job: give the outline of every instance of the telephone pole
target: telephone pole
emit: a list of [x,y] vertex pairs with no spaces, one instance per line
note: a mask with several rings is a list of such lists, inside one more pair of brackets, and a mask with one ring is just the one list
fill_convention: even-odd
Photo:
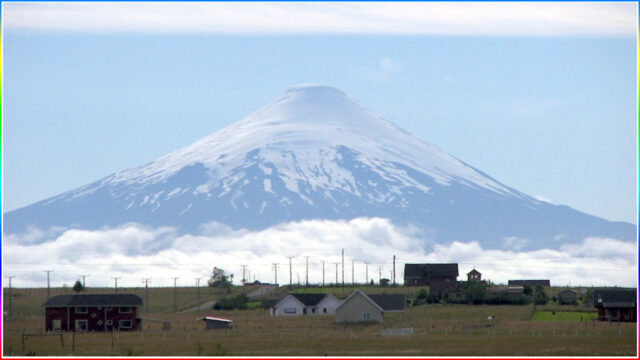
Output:
[[142,282],[145,284],[145,312],[147,312],[148,314],[149,309],[149,305],[148,288],[148,284],[151,280],[151,278],[143,278]]
[[279,264],[277,263],[273,263],[274,274],[275,276],[275,280],[274,284],[276,285],[278,284],[277,275],[277,268]]
[[338,286],[338,270],[339,262],[336,262],[335,265],[335,285]]
[[367,286],[369,284],[368,277],[368,263],[365,262],[365,270],[366,268],[365,273],[366,275],[365,280],[366,278],[365,282]]
[[396,257],[394,254],[393,256],[393,286],[397,285],[396,284],[396,277],[395,273],[396,275],[395,266]]
[[118,291],[118,287],[117,285],[118,283],[118,279],[122,278],[120,277],[112,277],[113,280],[114,278],[115,284],[115,292],[117,295]]
[[354,260],[352,260],[352,285],[355,285],[355,280],[354,275],[355,273],[354,268],[355,270],[354,264]]
[[306,262],[306,269],[305,273],[306,281],[305,279],[306,285],[307,286],[309,285],[308,278],[308,262],[309,256],[305,256]]
[[246,282],[246,278],[245,277],[247,265],[241,265],[242,269],[242,275],[243,273],[242,282],[243,286],[244,286]]
[[11,320],[12,318],[12,296],[13,298],[12,291],[12,278],[16,277],[14,276],[6,276],[9,280],[9,288],[8,295],[9,299],[8,304],[9,308],[8,315],[8,319]]
[[82,281],[83,289],[85,289],[86,288],[85,277],[87,277],[90,275],[82,274],[78,276],[82,277]]
[[382,267],[380,266],[378,267],[379,277],[379,284],[381,284],[382,274]]
[[344,288],[344,247],[342,250],[342,285]]
[[48,273],[47,274],[47,298],[50,298],[50,273],[54,271],[52,270],[45,270],[44,272]]
[[173,306],[173,312],[177,312],[177,279],[179,279],[179,277],[173,277],[174,283],[174,289]]
[[201,278],[195,278],[196,282],[197,292],[197,311],[199,314],[200,310],[200,282]]
[[292,283],[292,263],[291,261],[293,257],[294,259],[294,256],[288,256],[289,260],[289,266],[290,278],[290,282],[289,284],[291,287]]
[[322,284],[324,287],[325,283],[325,260],[322,260]]

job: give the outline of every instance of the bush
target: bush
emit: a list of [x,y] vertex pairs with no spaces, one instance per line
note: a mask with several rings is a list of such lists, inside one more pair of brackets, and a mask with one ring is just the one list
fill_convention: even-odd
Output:
[[233,309],[242,310],[246,310],[247,308],[248,298],[245,294],[241,294],[230,298],[224,297],[216,302],[213,307],[214,310],[235,310]]

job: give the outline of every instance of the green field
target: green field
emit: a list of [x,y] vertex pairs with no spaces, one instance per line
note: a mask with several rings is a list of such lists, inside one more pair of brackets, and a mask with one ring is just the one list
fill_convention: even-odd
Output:
[[597,319],[597,312],[571,311],[537,311],[534,315],[531,320],[536,321],[567,321],[572,322],[589,321]]
[[[144,317],[171,321],[171,330],[163,331],[159,323],[144,322],[143,331],[128,333],[99,333],[63,334],[64,348],[58,336],[28,336],[22,344],[23,334],[42,334],[43,316],[41,305],[46,295],[46,289],[14,289],[13,308],[21,311],[11,321],[4,322],[3,337],[3,355],[70,356],[304,356],[362,356],[636,356],[637,323],[612,323],[593,321],[539,321],[531,319],[553,309],[542,307],[537,313],[533,306],[445,305],[427,305],[408,307],[405,314],[388,314],[382,324],[368,325],[346,325],[334,323],[333,316],[270,317],[265,310],[225,311],[204,310],[199,313],[173,313],[173,288],[149,289],[151,306],[149,313],[142,313]],[[234,319],[233,330],[204,330],[205,324],[195,318],[203,315],[219,316]],[[178,288],[179,309],[191,307],[195,302],[195,288]],[[201,302],[221,297],[224,293],[201,288]],[[398,287],[394,288],[377,288],[382,292],[402,292],[415,293],[419,289]],[[412,329],[412,333],[404,336],[385,336],[395,332],[402,333],[397,329]],[[556,315],[562,314],[579,308],[568,307],[557,309]],[[141,295],[144,299],[144,289],[126,289]],[[233,294],[240,293],[242,289],[234,288]],[[351,291],[336,287],[336,291]],[[7,301],[3,305],[7,312]]]

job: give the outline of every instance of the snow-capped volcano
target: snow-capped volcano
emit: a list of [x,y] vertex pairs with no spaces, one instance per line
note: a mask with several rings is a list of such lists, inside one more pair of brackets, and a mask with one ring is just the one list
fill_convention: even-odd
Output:
[[284,222],[306,219],[347,219],[363,216],[386,217],[401,225],[411,224],[423,230],[426,241],[477,240],[489,246],[499,246],[508,238],[526,239],[529,247],[558,246],[556,239],[577,240],[589,236],[611,236],[623,239],[635,237],[635,226],[624,223],[613,223],[564,207],[542,202],[506,186],[430,144],[416,138],[369,110],[338,89],[317,85],[300,85],[291,89],[255,113],[190,145],[147,164],[119,172],[89,185],[5,214],[5,232],[21,231],[31,224],[42,228],[56,225],[89,228],[133,222],[157,226],[170,225],[185,231],[196,231],[201,224],[216,221],[238,228],[260,229]]

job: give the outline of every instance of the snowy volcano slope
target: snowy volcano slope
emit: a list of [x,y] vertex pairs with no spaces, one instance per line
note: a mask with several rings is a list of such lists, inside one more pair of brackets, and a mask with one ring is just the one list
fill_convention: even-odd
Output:
[[398,225],[413,225],[423,230],[425,241],[479,240],[484,246],[499,247],[517,237],[528,248],[556,247],[567,241],[577,241],[589,236],[604,236],[627,240],[635,239],[635,226],[627,223],[614,223],[564,207],[538,201],[501,183],[433,146],[414,137],[378,116],[335,88],[315,85],[302,85],[293,88],[257,112],[184,148],[144,165],[117,173],[83,187],[8,213],[4,215],[4,233],[24,231],[30,225],[45,228],[56,225],[68,227],[95,228],[133,222],[156,226],[174,225],[184,232],[197,232],[200,224],[216,221],[238,228],[260,229],[284,222],[307,219],[349,219],[362,216],[388,218]]

